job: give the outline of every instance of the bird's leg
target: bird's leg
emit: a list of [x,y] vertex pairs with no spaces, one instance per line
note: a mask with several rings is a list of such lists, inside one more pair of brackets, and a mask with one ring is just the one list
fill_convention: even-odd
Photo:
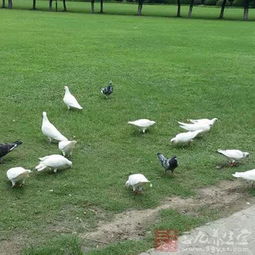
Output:
[[48,137],[49,141],[50,144],[52,142],[52,138],[50,137]]
[[232,160],[229,165],[231,166],[229,167],[234,167],[238,165],[238,164],[239,163],[234,160]]
[[12,182],[12,189],[15,185],[15,182],[14,181],[10,181]]
[[137,194],[141,194],[142,192],[142,187],[140,186],[138,186],[136,192]]
[[146,129],[144,128],[142,129],[143,135],[145,133]]

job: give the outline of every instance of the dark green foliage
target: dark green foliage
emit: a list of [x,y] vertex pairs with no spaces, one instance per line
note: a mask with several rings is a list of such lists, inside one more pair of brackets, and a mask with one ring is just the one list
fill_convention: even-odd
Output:
[[244,4],[244,0],[234,0],[233,2],[233,6],[243,6]]
[[202,5],[204,1],[202,0],[194,0],[194,5]]
[[[222,6],[223,0],[218,0],[216,4],[218,6]],[[225,6],[231,6],[231,2],[227,0]]]
[[216,0],[205,0],[204,3],[206,5],[215,5],[216,4]]

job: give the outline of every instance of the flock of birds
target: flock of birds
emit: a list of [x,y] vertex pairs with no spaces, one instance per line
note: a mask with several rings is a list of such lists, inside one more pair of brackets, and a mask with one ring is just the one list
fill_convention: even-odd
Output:
[[[52,169],[56,173],[58,170],[72,167],[72,162],[68,158],[71,156],[77,142],[75,141],[69,141],[49,120],[46,112],[43,112],[42,117],[42,123],[41,130],[43,134],[48,138],[50,142],[54,141],[58,141],[58,147],[62,154],[63,155],[54,154],[39,158],[39,163],[34,169],[39,172],[48,169]],[[13,167],[7,171],[7,177],[11,182],[13,187],[18,184],[24,184],[26,179],[32,171],[30,169],[26,169],[22,167]],[[68,109],[73,109],[82,110],[83,108],[78,102],[76,98],[72,95],[68,87],[66,86],[64,87],[65,91],[63,101],[66,105]],[[22,144],[21,140],[11,143],[0,144],[0,161],[2,161],[4,156]],[[110,81],[108,86],[101,89],[101,93],[106,96],[112,95],[113,89],[112,82]]]
[[[213,126],[218,119],[214,118],[212,119],[188,119],[189,123],[179,122],[178,123],[181,128],[187,131],[178,134],[170,140],[171,143],[176,144],[188,144],[192,142],[195,138],[204,133],[210,131]],[[244,152],[240,150],[235,149],[225,150],[218,149],[217,152],[228,158],[230,166],[236,166],[239,161],[249,156],[249,152]],[[162,153],[157,153],[157,156],[162,166],[165,170],[165,174],[173,174],[175,168],[179,166],[176,155],[170,158],[165,157]],[[142,174],[134,174],[130,175],[128,181],[126,182],[126,186],[132,186],[134,192],[138,192],[142,191],[142,186],[145,184],[151,182]],[[128,123],[138,127],[144,133],[148,128],[157,122],[145,119],[134,121]],[[236,172],[233,176],[238,178],[242,178],[251,181],[255,181],[255,169],[250,171],[242,172]]]
[[[38,172],[50,169],[56,173],[58,170],[72,167],[72,163],[69,159],[77,142],[75,141],[69,141],[49,120],[46,112],[43,112],[41,130],[43,134],[48,138],[50,142],[57,141],[59,150],[61,151],[62,155],[54,154],[39,158],[39,162],[35,169]],[[180,127],[186,131],[178,134],[169,141],[174,144],[189,144],[197,137],[202,134],[211,130],[218,118],[214,118],[212,119],[188,119],[189,123],[178,122]],[[13,167],[7,171],[7,177],[11,182],[13,187],[19,183],[24,184],[25,180],[32,171],[30,169],[26,169],[22,167]],[[139,193],[143,190],[143,186],[149,182],[151,187],[152,185],[149,180],[142,174],[138,173],[139,174],[131,174],[128,178],[125,185],[132,188],[135,193]],[[229,164],[232,166],[236,165],[240,160],[249,156],[249,153],[238,150],[222,150],[220,149],[216,151],[230,160]],[[157,153],[157,156],[166,174],[174,174],[174,169],[178,167],[178,163],[176,155],[170,158],[165,157],[162,153]],[[63,100],[68,109],[73,109],[82,110],[83,108],[72,94],[67,86],[64,86],[65,92]],[[157,122],[147,119],[138,119],[140,120],[130,121],[127,123],[140,129],[144,134],[147,129],[154,125]],[[4,144],[0,144],[0,160],[2,161],[3,157],[23,143],[20,141],[16,141],[16,142]],[[236,172],[233,176],[238,178],[242,178],[251,181],[255,181],[255,169],[244,172]],[[109,97],[113,92],[112,82],[110,81],[108,86],[101,89],[101,93],[107,97]]]

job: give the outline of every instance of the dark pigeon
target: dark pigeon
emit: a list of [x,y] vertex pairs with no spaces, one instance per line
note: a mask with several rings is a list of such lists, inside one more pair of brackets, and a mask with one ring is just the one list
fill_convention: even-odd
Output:
[[175,156],[171,158],[166,158],[163,154],[159,153],[157,153],[157,156],[160,161],[161,165],[165,168],[165,173],[168,173],[170,170],[173,174],[175,168],[178,167],[178,162],[176,158],[176,156]]
[[101,89],[101,93],[105,95],[106,96],[108,96],[112,94],[113,93],[113,89],[112,82],[110,81],[108,86]]
[[23,143],[20,141],[16,141],[12,143],[0,144],[0,160],[2,160],[2,156],[3,157],[13,150],[17,147]]

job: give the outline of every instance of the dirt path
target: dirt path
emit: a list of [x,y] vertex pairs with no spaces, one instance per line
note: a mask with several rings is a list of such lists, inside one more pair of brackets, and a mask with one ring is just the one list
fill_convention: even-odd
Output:
[[[187,198],[173,197],[167,198],[157,207],[152,209],[138,210],[131,210],[115,215],[115,216],[112,222],[99,222],[97,230],[93,232],[79,234],[79,237],[87,243],[89,242],[92,246],[97,247],[104,246],[111,243],[124,240],[135,240],[142,239],[145,235],[147,226],[154,223],[161,209],[173,209],[185,214],[199,215],[198,210],[205,208],[210,209],[218,209],[222,212],[220,216],[226,216],[243,209],[249,207],[249,204],[255,204],[255,197],[251,197],[247,192],[248,190],[245,183],[237,180],[233,181],[223,181],[215,185],[197,190],[196,197]],[[10,250],[12,255],[20,254],[20,250],[24,247],[26,241],[24,238],[15,236],[10,240],[0,240],[0,255],[10,255]],[[87,248],[83,247],[85,252]]]
[[81,233],[80,238],[94,242],[99,246],[103,246],[110,243],[123,240],[137,240],[142,238],[146,235],[145,230],[147,226],[154,223],[160,210],[165,209],[174,209],[185,214],[197,214],[197,211],[202,208],[213,209],[221,209],[221,216],[225,216],[248,207],[249,207],[249,204],[255,204],[255,198],[248,195],[247,188],[243,182],[237,181],[223,181],[216,185],[208,187],[198,190],[196,197],[184,199],[179,197],[171,197],[165,200],[157,208],[142,210],[134,210],[126,211],[120,214],[116,214],[112,222],[99,222],[98,229],[94,232],[82,234]]

